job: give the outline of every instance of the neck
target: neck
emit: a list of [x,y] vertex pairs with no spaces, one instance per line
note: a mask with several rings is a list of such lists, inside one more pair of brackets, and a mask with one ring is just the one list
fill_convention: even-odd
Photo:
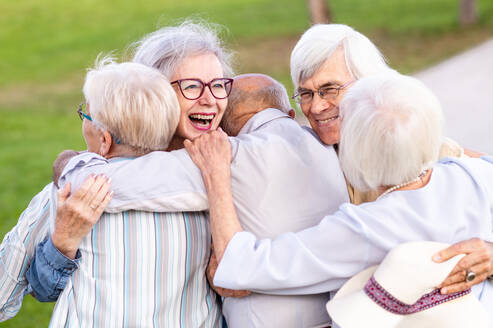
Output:
[[102,156],[108,159],[118,157],[139,157],[149,152],[147,151],[140,151],[132,147],[127,146],[123,145],[117,145],[113,146],[113,144],[109,152]]
[[175,135],[170,142],[168,148],[165,150],[169,151],[176,150],[184,148],[184,141],[185,139],[181,137]]
[[427,185],[431,177],[432,169],[427,169],[429,170],[424,171],[416,178],[398,185],[392,186],[380,186],[378,189],[379,194],[379,198],[385,195],[394,191],[410,190],[414,190],[419,189]]

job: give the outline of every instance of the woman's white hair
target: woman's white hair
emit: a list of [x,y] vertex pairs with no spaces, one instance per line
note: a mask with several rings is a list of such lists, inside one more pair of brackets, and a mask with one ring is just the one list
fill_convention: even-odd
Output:
[[106,129],[119,139],[122,145],[130,146],[140,154],[153,150],[165,150],[174,134],[178,124],[180,114],[180,110],[176,94],[165,76],[155,69],[136,63],[115,63],[111,57],[105,57],[96,61],[95,67],[88,71],[83,89],[84,96],[89,106],[90,114],[93,119],[100,128]]
[[170,80],[177,68],[186,57],[209,53],[214,54],[218,59],[222,67],[224,76],[229,77],[233,76],[233,71],[231,67],[231,54],[223,45],[217,33],[218,25],[207,24],[204,22],[195,22],[187,20],[179,25],[164,27],[146,36],[141,40],[135,43],[136,51],[132,61],[156,68],[161,72]]
[[299,85],[314,75],[324,62],[329,59],[337,48],[342,46],[344,53],[346,66],[348,70],[355,79],[359,79],[366,76],[385,73],[393,70],[387,65],[383,56],[374,44],[365,36],[347,25],[337,24],[319,24],[311,27],[303,34],[293,50],[291,56],[290,67],[292,80],[296,91]]
[[362,191],[374,190],[382,186],[391,186],[400,184],[414,179],[424,170],[432,167],[437,160],[441,143],[443,118],[440,103],[430,90],[415,78],[394,74],[384,75],[364,78],[356,82],[354,86],[346,93],[340,104],[340,111],[342,116],[341,135],[341,141],[339,145],[339,158],[344,172],[351,185]]

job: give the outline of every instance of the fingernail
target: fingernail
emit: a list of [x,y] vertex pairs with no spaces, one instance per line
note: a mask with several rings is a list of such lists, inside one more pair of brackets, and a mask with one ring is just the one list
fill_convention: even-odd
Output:
[[438,253],[436,254],[434,254],[432,258],[433,260],[433,261],[437,262],[441,261],[442,258],[440,254]]
[[112,180],[110,177],[107,177],[107,183],[110,184],[111,184]]
[[111,191],[109,195],[111,198],[114,194],[114,191]]
[[440,291],[441,294],[447,294],[448,291],[447,288],[442,288]]

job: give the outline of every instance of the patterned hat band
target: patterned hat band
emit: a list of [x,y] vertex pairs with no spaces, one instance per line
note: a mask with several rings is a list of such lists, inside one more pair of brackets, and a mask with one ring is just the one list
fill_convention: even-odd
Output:
[[386,310],[395,314],[407,315],[422,311],[468,294],[472,291],[470,288],[464,291],[444,295],[440,294],[440,290],[437,289],[421,297],[418,301],[411,305],[405,304],[397,299],[386,290],[375,280],[373,275],[366,284],[364,288],[364,291],[368,297],[381,307]]

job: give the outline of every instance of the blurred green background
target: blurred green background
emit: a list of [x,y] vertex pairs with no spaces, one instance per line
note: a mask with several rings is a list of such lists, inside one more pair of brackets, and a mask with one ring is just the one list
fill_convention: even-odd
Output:
[[[236,51],[236,69],[237,73],[258,72],[269,74],[283,82],[291,94],[292,88],[289,76],[289,56],[292,48],[302,32],[309,27],[308,11],[304,0],[169,0],[148,0],[140,2],[117,0],[98,1],[94,0],[67,1],[63,0],[26,0],[20,1],[0,0],[0,136],[0,239],[15,225],[20,214],[34,195],[50,180],[52,163],[58,153],[65,149],[83,149],[85,145],[80,130],[82,124],[75,113],[76,105],[83,100],[81,89],[86,68],[92,65],[98,53],[112,51],[118,56],[124,55],[127,46],[153,30],[192,15],[226,26],[223,36],[229,46]],[[405,73],[411,73],[426,67],[493,36],[493,0],[477,0],[479,22],[465,29],[458,24],[458,0],[330,0],[334,22],[351,25],[371,38],[387,57],[390,65]],[[1,327],[47,327],[53,304],[39,304],[28,295],[19,314],[13,319],[0,324]]]

